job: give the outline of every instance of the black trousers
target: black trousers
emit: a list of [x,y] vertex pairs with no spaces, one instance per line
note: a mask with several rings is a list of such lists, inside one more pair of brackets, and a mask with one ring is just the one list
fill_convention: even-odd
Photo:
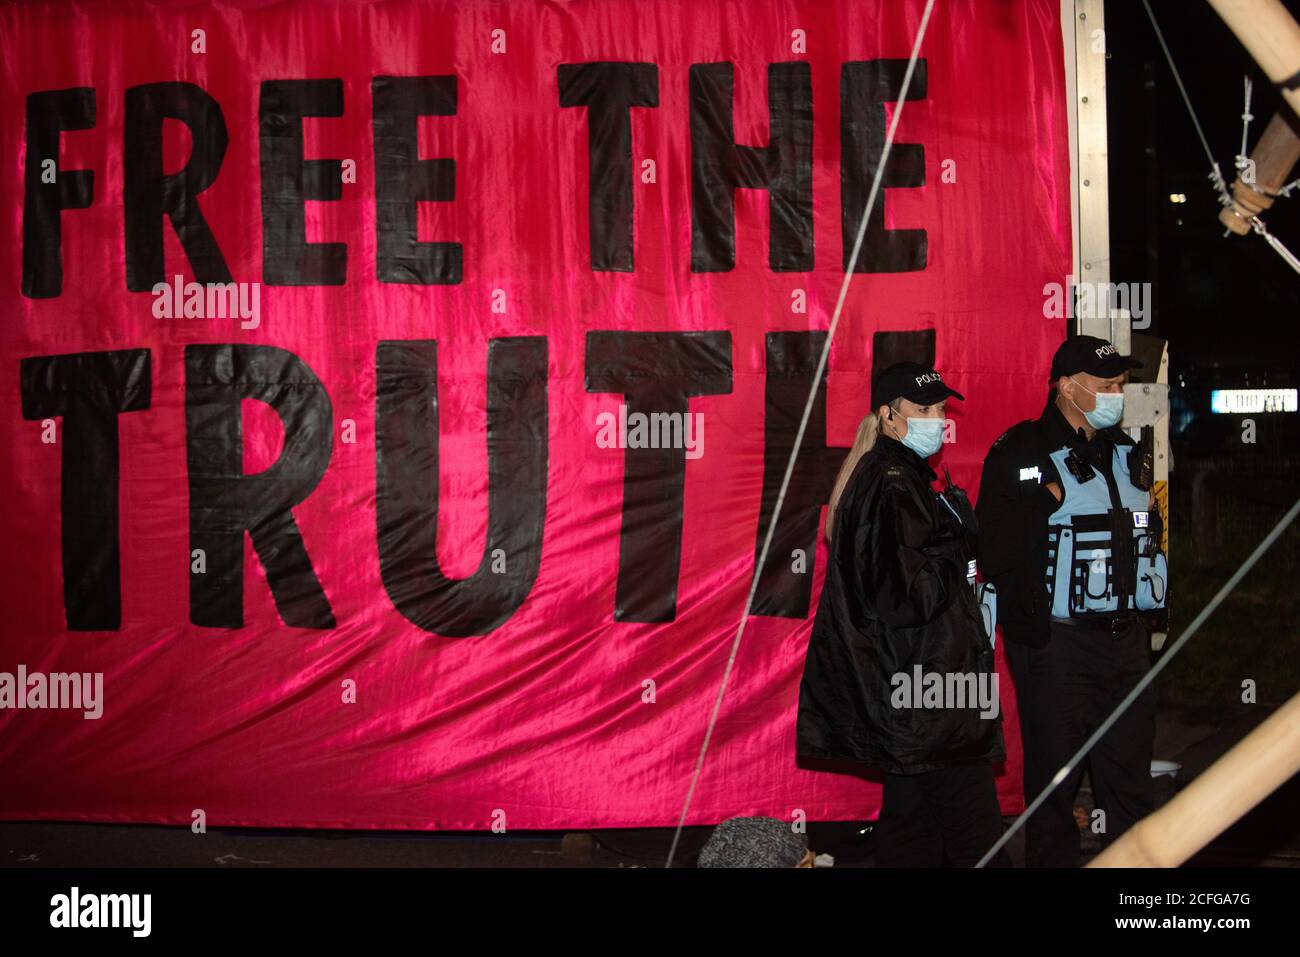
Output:
[[[1024,789],[1026,804],[1034,800],[1151,667],[1147,630],[1136,622],[1120,634],[1052,622],[1047,646],[1034,648],[1007,642],[1006,651],[1016,688],[1024,755]],[[1078,867],[1081,859],[1080,831],[1072,809],[1085,765],[1089,770],[1096,806],[1105,816],[1095,820],[1105,847],[1154,809],[1150,771],[1156,707],[1153,684],[1130,706],[1081,763],[1026,822],[1026,867]]]
[[[906,775],[885,774],[883,802],[876,829],[876,867],[942,867],[946,863],[954,867],[973,867],[1002,835],[1002,820],[997,799],[992,766],[986,762]],[[990,862],[990,866],[1010,866],[1004,849]]]

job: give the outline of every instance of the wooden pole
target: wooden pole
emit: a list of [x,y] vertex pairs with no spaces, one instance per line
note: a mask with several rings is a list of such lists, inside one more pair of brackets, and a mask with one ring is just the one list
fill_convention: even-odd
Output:
[[[1273,83],[1282,84],[1295,80],[1300,73],[1300,27],[1279,0],[1207,0],[1225,22]],[[1300,115],[1300,87],[1282,90],[1282,94],[1293,110]]]
[[1239,819],[1264,798],[1300,770],[1300,694],[1296,695],[1158,811],[1141,820],[1087,866],[1094,867],[1178,867]]
[[1285,185],[1292,169],[1300,158],[1300,122],[1285,104],[1274,116],[1265,129],[1250,156],[1255,170],[1253,183],[1244,183],[1239,174],[1232,188],[1234,206],[1222,208],[1220,221],[1235,233],[1245,235],[1251,232],[1249,219],[1271,207],[1280,188]]

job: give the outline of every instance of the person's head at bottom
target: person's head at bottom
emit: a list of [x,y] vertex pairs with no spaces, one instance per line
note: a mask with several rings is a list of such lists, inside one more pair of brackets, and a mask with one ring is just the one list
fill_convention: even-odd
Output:
[[733,817],[717,825],[699,856],[697,866],[703,868],[767,868],[812,867],[815,854],[808,848],[806,835],[795,833],[791,825],[776,818],[764,817]]

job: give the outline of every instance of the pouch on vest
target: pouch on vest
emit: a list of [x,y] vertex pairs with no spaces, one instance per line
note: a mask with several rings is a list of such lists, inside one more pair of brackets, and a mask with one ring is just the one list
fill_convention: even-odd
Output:
[[1120,549],[1114,548],[1114,521],[1109,514],[1073,515],[1070,526],[1049,526],[1049,586],[1053,592],[1052,617],[1073,618],[1107,615],[1130,609],[1129,602],[1120,597],[1132,595],[1136,569],[1136,555],[1132,540],[1119,539]]
[[1058,619],[1108,617],[1133,611],[1149,611],[1165,606],[1168,564],[1158,548],[1159,522],[1151,523],[1146,493],[1129,482],[1126,460],[1115,450],[1111,473],[1118,502],[1112,499],[1111,487],[1102,473],[1081,481],[1065,468],[1064,461],[1068,448],[1051,454],[1061,473],[1062,505],[1049,519],[1046,582],[1052,597],[1051,617]]
[[1154,559],[1144,558],[1140,560],[1136,593],[1136,609],[1144,611],[1159,609],[1165,607],[1168,575],[1166,559],[1163,553],[1157,553]]
[[1135,594],[1136,610],[1149,611],[1165,607],[1168,573],[1166,557],[1159,549],[1162,532],[1160,520],[1160,512],[1151,512],[1152,520],[1146,533],[1138,536],[1137,543],[1138,564]]

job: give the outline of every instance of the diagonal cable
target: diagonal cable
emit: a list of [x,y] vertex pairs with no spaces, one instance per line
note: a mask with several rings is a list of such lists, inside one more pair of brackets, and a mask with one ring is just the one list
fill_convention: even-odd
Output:
[[1185,104],[1194,127],[1212,167],[1211,177],[1222,201],[1225,205],[1231,201],[1222,173],[1210,147],[1183,83],[1179,72],[1164,38],[1148,0],[1141,0],[1148,16]]
[[1044,789],[975,866],[984,867],[1046,799],[1070,774],[1124,712],[1174,657],[1266,551],[1286,529],[1300,512],[1300,500],[1298,500],[1192,622],[1187,629],[1151,669],[1144,676]]
[[756,566],[745,607],[733,642],[721,685],[715,700],[702,746],[669,852],[665,867],[671,867],[733,667],[752,606],[761,572],[764,567],[793,470],[827,362],[829,350],[839,321],[863,242],[867,226],[881,185],[883,172],[889,156],[935,0],[927,0],[879,161],[874,176],[865,211],[861,220],[810,391],[781,484],[774,510],[769,521],[760,556]]

